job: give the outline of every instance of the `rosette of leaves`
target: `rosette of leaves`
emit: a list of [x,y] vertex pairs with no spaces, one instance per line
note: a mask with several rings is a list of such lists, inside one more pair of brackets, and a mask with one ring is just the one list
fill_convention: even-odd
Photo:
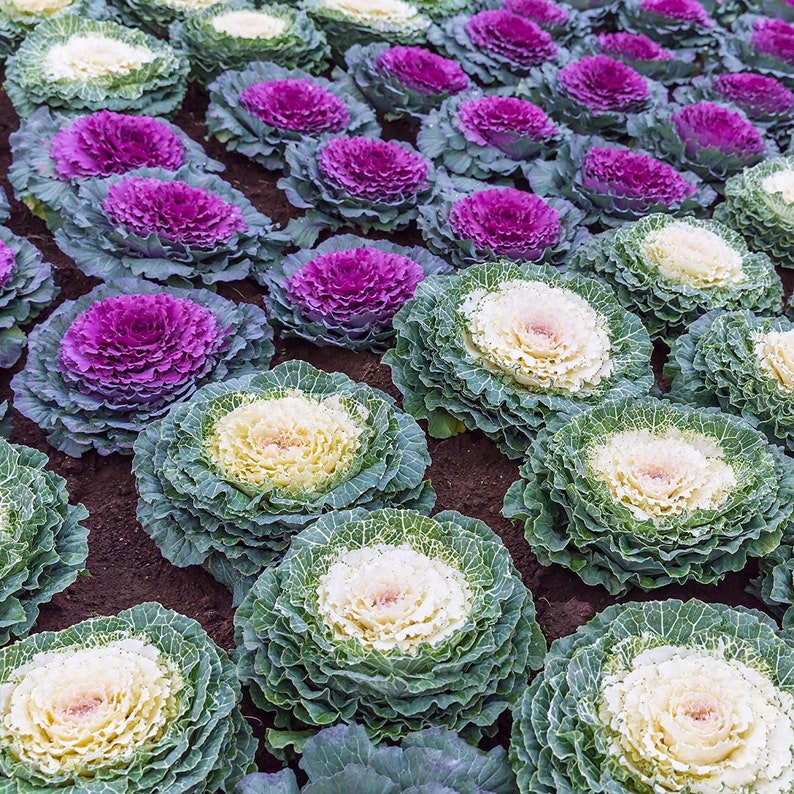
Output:
[[238,705],[242,694],[231,661],[197,622],[153,602],[137,605],[114,616],[89,619],[59,632],[41,632],[0,651],[0,684],[5,695],[0,710],[0,771],[6,790],[26,794],[54,794],[61,791],[190,794],[221,794],[252,769],[256,743]]
[[522,794],[552,794],[609,790],[617,794],[651,794],[655,791],[694,791],[707,785],[717,792],[786,791],[794,772],[794,728],[792,724],[794,652],[790,641],[778,635],[774,620],[755,610],[696,601],[669,600],[611,606],[573,634],[551,644],[543,673],[536,677],[514,710],[510,757]]
[[69,14],[40,23],[7,61],[4,88],[18,115],[25,119],[40,105],[76,114],[100,110],[169,116],[178,109],[184,97],[189,63],[169,45],[139,30],[130,29],[110,21],[96,21],[77,14]]
[[330,81],[297,69],[285,69],[271,63],[254,62],[243,70],[223,72],[209,87],[210,101],[206,117],[209,134],[224,143],[228,150],[237,152],[272,170],[281,170],[284,165],[284,151],[288,143],[319,135],[344,133],[349,135],[379,136],[381,130],[374,113],[367,104],[359,100],[349,80],[338,79]]
[[740,233],[754,250],[767,252],[777,266],[790,268],[794,267],[794,154],[786,157],[769,159],[728,179],[724,188],[724,201],[715,209],[715,217]]
[[624,595],[633,585],[647,591],[675,583],[715,584],[728,572],[742,570],[750,557],[763,557],[778,546],[784,533],[792,527],[794,504],[794,461],[743,420],[711,410],[692,408],[649,397],[606,402],[570,418],[565,424],[539,434],[521,469],[521,478],[507,491],[502,514],[523,524],[525,537],[539,561],[546,566],[556,563],[573,570],[587,585],[602,585],[613,595]]
[[308,210],[302,220],[292,223],[296,244],[305,247],[312,245],[320,231],[325,228],[335,231],[344,225],[353,225],[366,232],[372,230],[393,231],[405,228],[418,215],[418,207],[430,199],[435,181],[435,168],[408,142],[356,136],[322,136],[289,143],[285,151],[285,175],[277,183],[293,206]]
[[740,235],[717,221],[653,214],[634,223],[593,237],[576,251],[569,262],[569,270],[599,278],[611,287],[622,305],[642,319],[652,338],[670,340],[682,333],[704,313],[713,309],[735,310],[744,309],[767,315],[780,313],[782,306],[782,286],[769,257],[762,253],[751,252]]
[[333,345],[356,351],[367,350],[380,354],[393,344],[392,317],[414,293],[417,284],[427,276],[450,272],[452,267],[422,247],[404,247],[385,241],[368,240],[351,235],[337,235],[326,240],[315,248],[290,254],[265,271],[255,274],[259,282],[268,288],[267,304],[270,320],[281,326],[280,337],[299,337],[320,345]]
[[94,19],[106,19],[110,13],[104,0],[4,0],[0,8],[0,64],[15,51],[28,33],[41,21],[68,14],[77,14]]
[[273,354],[272,331],[262,310],[248,303],[236,304],[204,289],[182,290],[159,286],[143,280],[117,279],[113,286],[101,285],[79,298],[62,304],[29,334],[26,367],[13,377],[14,407],[46,431],[50,445],[76,458],[93,447],[101,454],[131,454],[134,439],[150,422],[164,415],[173,403],[183,401],[204,384],[266,368]]
[[274,729],[267,732],[267,745],[276,752],[340,721],[361,723],[372,741],[398,740],[410,732],[434,726],[455,729],[469,742],[495,730],[496,719],[524,690],[529,671],[540,667],[545,649],[532,600],[500,538],[481,521],[447,510],[430,519],[414,511],[387,509],[376,511],[355,510],[329,513],[294,538],[281,564],[265,569],[235,614],[239,675],[258,707],[273,713]]
[[728,177],[759,162],[770,155],[780,154],[775,140],[751,122],[744,112],[734,105],[722,102],[701,101],[677,107],[653,110],[630,117],[627,122],[628,132],[638,143],[677,166],[684,166],[705,180],[716,184],[717,190]]
[[565,139],[559,146],[555,160],[537,160],[525,166],[525,174],[534,192],[541,196],[561,197],[569,200],[585,212],[584,222],[589,225],[599,223],[605,226],[617,226],[639,219],[652,212],[664,212],[674,214],[706,215],[716,196],[715,190],[690,171],[681,171],[640,149],[629,148],[594,137]]
[[433,201],[419,208],[418,226],[430,250],[460,269],[482,262],[504,259],[561,265],[566,262],[572,250],[590,235],[582,226],[582,213],[568,201],[558,198],[544,199],[530,192],[512,187],[496,187],[474,180],[440,178]]
[[417,138],[418,149],[437,165],[456,175],[482,180],[514,176],[525,160],[551,155],[568,131],[551,121],[542,108],[514,95],[514,92],[486,95],[476,90],[446,99],[438,110],[431,110],[423,120]]
[[305,742],[299,765],[309,778],[305,788],[299,787],[295,774],[290,768],[274,774],[256,773],[242,778],[232,794],[299,794],[303,791],[318,794],[339,794],[340,790],[354,790],[362,785],[381,794],[401,794],[405,792],[442,789],[446,794],[515,794],[515,779],[503,748],[497,747],[486,753],[460,739],[456,732],[443,728],[430,728],[405,735],[397,747],[372,744],[363,725],[341,725],[323,729]]
[[316,75],[326,71],[330,57],[330,50],[324,33],[319,30],[303,9],[279,3],[270,3],[257,7],[247,0],[231,0],[172,23],[169,30],[170,40],[175,47],[190,59],[192,77],[202,84],[207,84],[224,72],[230,70],[244,70],[253,62],[266,61],[288,69],[302,69]]
[[504,9],[533,22],[551,34],[556,41],[568,46],[579,40],[582,36],[589,32],[593,21],[591,14],[582,12],[566,2],[560,3],[550,0],[505,0],[498,6]]
[[11,368],[19,359],[25,346],[26,336],[20,327],[33,319],[54,300],[60,291],[53,281],[52,264],[43,261],[40,251],[24,238],[15,235],[5,228],[0,227],[0,368]]
[[748,69],[778,78],[790,87],[794,86],[794,24],[781,18],[773,18],[751,14],[740,15],[732,27],[731,35],[723,37],[720,49],[724,65],[728,71],[734,72]]
[[[378,42],[364,46],[355,44],[345,52],[344,57],[348,76],[372,106],[384,114],[386,119],[393,120],[405,117],[415,121],[420,120],[432,109],[438,107],[443,100],[468,89],[470,85],[469,79],[455,59],[445,58],[423,47],[398,45]],[[338,77],[340,71],[335,71],[333,76]]]
[[555,61],[564,52],[554,43],[552,35],[530,20],[503,9],[485,9],[472,15],[458,15],[431,27],[428,33],[428,40],[438,49],[449,57],[457,60],[465,71],[485,85],[515,85],[533,69],[547,61]]
[[56,243],[86,274],[107,280],[135,276],[187,286],[197,282],[209,285],[246,278],[252,267],[262,267],[263,262],[272,260],[280,250],[270,219],[256,210],[245,196],[220,177],[184,167],[174,173],[161,168],[143,168],[120,175],[87,178],[78,188],[76,196],[65,196],[60,225],[55,234]]
[[724,313],[716,311],[710,312],[693,323],[686,333],[676,340],[664,369],[665,377],[672,382],[669,397],[678,402],[703,406],[718,406],[724,411],[738,415],[764,432],[771,441],[794,451],[794,377],[789,362],[794,343],[794,324],[785,318],[760,317],[747,310]]
[[596,134],[619,137],[625,136],[627,120],[633,116],[667,104],[667,89],[660,83],[648,79],[621,61],[600,54],[568,60],[561,68],[554,64],[547,63],[531,71],[519,86],[519,94],[546,109],[554,118],[564,122],[576,132],[585,135]]
[[560,274],[551,267],[503,262],[481,264],[449,276],[427,278],[417,288],[414,298],[394,317],[397,346],[386,353],[382,361],[391,367],[393,380],[403,394],[404,409],[419,419],[427,419],[430,436],[444,439],[468,429],[480,429],[510,458],[522,457],[542,427],[559,414],[573,414],[603,400],[648,394],[654,382],[650,367],[651,343],[639,319],[622,308],[610,290],[596,281],[573,273]]
[[6,645],[11,638],[26,637],[38,617],[40,607],[73,583],[84,569],[88,553],[88,530],[79,523],[89,515],[83,504],[69,505],[65,479],[43,468],[49,462],[46,454],[26,446],[11,444],[0,438],[0,536],[2,540],[2,553],[0,557],[0,645]]
[[102,110],[80,117],[42,107],[21,123],[19,129],[9,137],[13,157],[8,176],[17,197],[52,227],[57,227],[60,221],[60,209],[69,196],[75,199],[78,186],[87,178],[122,174],[141,167],[159,167],[173,172],[185,165],[200,171],[223,171],[224,165],[208,157],[201,146],[190,138],[178,127],[161,118],[123,114]]
[[619,6],[618,19],[621,27],[630,32],[643,34],[664,46],[700,49],[711,49],[715,48],[723,32],[713,15],[722,5],[720,0],[626,0]]
[[270,371],[207,385],[137,437],[133,467],[139,492],[138,519],[168,560],[179,567],[200,564],[231,590],[238,604],[265,567],[280,559],[292,536],[329,512],[356,507],[372,510],[387,506],[411,507],[428,513],[435,501],[435,492],[423,477],[430,460],[424,435],[414,419],[398,409],[386,394],[338,373],[327,374],[302,361],[287,361]]
[[334,53],[340,55],[355,44],[367,45],[376,42],[407,45],[424,44],[432,20],[415,3],[404,0],[304,0],[303,5],[310,16],[325,33]]

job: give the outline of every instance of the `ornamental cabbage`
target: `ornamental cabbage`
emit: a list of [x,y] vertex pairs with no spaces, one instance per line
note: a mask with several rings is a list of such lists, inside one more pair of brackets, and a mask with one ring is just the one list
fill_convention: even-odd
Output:
[[281,170],[284,166],[284,151],[288,143],[308,137],[344,133],[349,135],[378,136],[381,129],[372,110],[357,98],[349,80],[340,79],[329,81],[298,69],[286,69],[271,63],[254,62],[243,71],[226,71],[209,86],[210,100],[206,118],[209,134],[224,143],[228,150],[238,152],[271,170]]
[[83,504],[69,505],[65,479],[43,468],[49,462],[46,454],[25,446],[11,444],[0,438],[0,534],[3,550],[0,560],[0,645],[6,645],[12,637],[25,637],[37,619],[40,607],[69,586],[85,568],[88,551],[88,530],[79,523],[89,515]]
[[387,241],[371,241],[351,235],[338,235],[328,239],[314,249],[305,249],[289,255],[261,273],[254,274],[259,282],[268,288],[267,305],[271,320],[281,326],[280,337],[299,337],[320,345],[335,345],[356,351],[367,350],[380,354],[394,343],[392,317],[414,293],[417,284],[427,276],[452,271],[451,266],[421,247],[402,247]]
[[249,0],[229,0],[222,4],[173,22],[170,27],[170,40],[176,49],[186,54],[190,60],[192,77],[205,86],[227,70],[244,70],[253,62],[266,61],[286,69],[301,69],[318,75],[327,69],[330,56],[330,50],[324,33],[316,27],[304,10],[281,3],[270,3],[261,8],[255,8]]
[[239,676],[257,706],[273,714],[274,730],[268,731],[266,741],[271,752],[302,741],[321,728],[341,722],[359,722],[374,742],[400,739],[408,733],[433,726],[452,728],[470,742],[495,731],[496,718],[522,694],[530,671],[540,666],[546,645],[536,621],[533,601],[500,538],[482,522],[448,510],[429,518],[408,510],[385,509],[370,512],[358,510],[329,513],[295,537],[281,564],[264,570],[235,614]]
[[251,270],[274,258],[281,247],[273,233],[273,225],[268,217],[260,213],[244,195],[218,176],[184,167],[174,173],[162,168],[143,168],[121,175],[88,178],[78,187],[76,197],[66,197],[55,239],[59,247],[70,256],[85,274],[108,280],[136,276],[186,285],[198,282],[208,285],[245,278]]
[[754,250],[766,252],[778,267],[794,268],[794,152],[790,156],[766,160],[753,168],[745,170],[726,181],[724,192],[725,201],[716,208],[715,217],[740,233]]
[[747,309],[762,314],[778,314],[782,307],[782,285],[771,260],[764,254],[751,252],[740,235],[717,221],[653,214],[631,225],[595,236],[575,252],[568,265],[572,271],[597,277],[610,285],[622,305],[642,319],[652,338],[670,339],[682,333],[700,316],[711,309]]
[[109,21],[94,21],[74,13],[42,22],[29,34],[13,56],[7,60],[4,88],[18,115],[24,119],[41,105],[73,114],[102,110],[146,114],[154,116],[172,114],[179,108],[186,90],[186,78],[190,64],[167,44],[138,30],[130,29]]
[[18,237],[5,228],[0,227],[0,368],[9,368],[19,360],[27,339],[20,327],[34,318],[55,299],[60,290],[53,281],[52,264],[43,261],[40,251],[24,238]]
[[404,409],[416,417],[427,419],[430,436],[444,438],[469,429],[480,429],[510,458],[520,458],[533,442],[536,432],[557,414],[573,414],[604,399],[647,394],[654,383],[650,367],[651,344],[640,320],[621,308],[611,291],[592,279],[558,272],[551,267],[501,261],[474,266],[450,276],[429,277],[418,286],[414,297],[394,318],[398,344],[382,358],[391,368],[393,380],[404,396]]
[[272,332],[264,312],[253,304],[236,304],[204,289],[182,290],[158,286],[142,280],[117,279],[113,286],[101,285],[75,301],[67,301],[30,332],[26,367],[13,378],[14,407],[46,431],[48,443],[75,458],[93,447],[101,454],[117,452],[130,455],[136,435],[152,421],[164,415],[172,404],[185,400],[202,384],[265,368],[273,355]]
[[724,38],[721,50],[724,65],[728,71],[740,71],[749,68],[757,72],[778,78],[790,87],[794,87],[794,25],[781,18],[772,18],[750,14],[746,14],[739,17],[732,27],[731,35]]
[[42,107],[35,111],[9,138],[13,157],[8,176],[17,197],[38,215],[43,215],[51,227],[58,225],[60,218],[58,214],[69,196],[76,196],[78,186],[87,178],[123,174],[141,167],[158,167],[174,172],[185,165],[200,171],[223,171],[224,165],[208,157],[202,148],[179,128],[163,119],[101,110],[77,118],[62,112],[54,112]]
[[363,725],[341,725],[324,729],[306,741],[299,764],[309,778],[309,784],[301,790],[293,771],[289,769],[273,774],[255,773],[242,779],[232,794],[298,794],[302,791],[317,794],[339,794],[340,790],[351,791],[363,785],[376,794],[400,794],[407,791],[435,791],[439,785],[445,794],[515,794],[515,777],[510,769],[504,749],[497,747],[486,753],[460,739],[456,732],[443,728],[431,728],[405,735],[397,747],[377,746],[371,742]]
[[326,374],[301,361],[288,361],[267,372],[208,385],[147,429],[136,441],[133,467],[140,496],[137,518],[168,560],[180,567],[201,563],[216,578],[232,590],[237,604],[264,568],[280,558],[291,536],[330,511],[359,507],[373,509],[389,506],[411,507],[426,512],[432,508],[436,494],[423,476],[430,461],[423,432],[412,418],[395,407],[393,400],[381,391],[353,381],[340,373]]
[[[625,0],[620,6],[618,18],[621,29],[634,33],[644,34],[664,46],[700,49],[713,49],[719,40],[720,27],[711,16],[710,12],[700,0]],[[720,0],[712,0],[708,4],[712,11],[720,7]]]
[[[468,77],[455,60],[440,56],[423,47],[398,45],[393,46],[381,41],[364,46],[355,44],[345,52],[344,57],[348,76],[372,106],[384,114],[386,119],[393,120],[405,117],[414,120],[419,120],[432,109],[438,107],[444,99],[466,90],[470,84]],[[335,70],[334,77],[340,76],[340,71]]]
[[110,617],[96,617],[59,632],[41,632],[0,651],[0,777],[6,790],[26,794],[112,791],[127,794],[222,794],[251,769],[256,743],[238,705],[241,695],[233,664],[197,622],[154,603],[144,603]]
[[562,5],[552,0],[504,0],[501,7],[517,15],[530,20],[551,34],[555,40],[567,45],[581,38],[590,28],[592,20],[589,14],[584,14],[576,10],[566,3]]
[[543,673],[536,677],[515,710],[510,755],[521,794],[609,791],[615,794],[666,792],[759,792],[783,794],[794,786],[794,647],[776,632],[774,621],[758,611],[696,601],[662,601],[611,606],[573,634],[552,644]]
[[673,583],[697,582],[708,585],[721,581],[727,572],[742,570],[750,557],[763,557],[777,547],[785,531],[794,529],[794,461],[740,419],[708,410],[677,406],[651,397],[602,403],[541,434],[530,448],[519,479],[506,493],[503,515],[523,523],[525,538],[543,565],[560,564],[574,571],[587,585],[603,585],[612,595],[624,595],[633,585],[647,591]]

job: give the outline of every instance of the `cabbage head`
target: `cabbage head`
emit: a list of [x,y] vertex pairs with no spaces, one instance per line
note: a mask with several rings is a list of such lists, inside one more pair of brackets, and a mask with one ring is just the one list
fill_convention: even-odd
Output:
[[372,511],[361,509],[327,514],[294,538],[281,564],[264,570],[235,614],[239,675],[257,706],[273,714],[274,729],[266,735],[271,752],[299,744],[320,729],[341,722],[362,724],[373,742],[397,740],[412,732],[435,726],[457,730],[466,740],[477,741],[483,733],[494,733],[497,717],[523,693],[530,670],[540,666],[546,645],[536,621],[533,601],[500,538],[481,521],[447,510],[430,519],[414,511],[391,509]]
[[603,403],[575,416],[557,429],[540,433],[521,470],[521,478],[506,493],[503,514],[523,522],[526,538],[541,564],[558,563],[573,570],[588,585],[602,585],[613,595],[626,593],[632,585],[647,591],[670,584],[694,581],[707,585],[721,581],[727,572],[743,570],[749,557],[763,557],[777,547],[784,532],[794,528],[794,461],[740,419],[708,409],[692,409],[651,397]]

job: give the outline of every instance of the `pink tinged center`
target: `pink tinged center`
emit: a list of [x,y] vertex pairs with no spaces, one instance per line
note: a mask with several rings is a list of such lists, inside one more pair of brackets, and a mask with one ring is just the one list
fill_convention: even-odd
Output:
[[63,712],[67,717],[75,719],[83,719],[89,716],[103,705],[103,700],[98,697],[85,696],[77,699],[69,703]]

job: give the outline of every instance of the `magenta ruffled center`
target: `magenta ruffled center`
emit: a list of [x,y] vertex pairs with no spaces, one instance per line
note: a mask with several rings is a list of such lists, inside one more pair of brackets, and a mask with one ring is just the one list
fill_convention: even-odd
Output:
[[672,122],[677,135],[684,144],[687,156],[694,156],[702,150],[711,149],[716,150],[725,155],[745,156],[762,154],[767,150],[762,134],[749,122],[737,112],[710,102],[700,102],[686,107],[672,114]]
[[794,66],[794,26],[779,19],[762,18],[755,21],[753,32],[750,38],[751,45],[758,54],[767,55]]
[[383,201],[395,200],[414,195],[421,189],[427,186],[428,165],[420,155],[409,151],[396,143],[362,137],[334,138],[322,147],[319,157],[319,168],[326,179],[352,196],[368,200]]
[[512,144],[525,137],[533,141],[542,141],[557,135],[559,131],[542,109],[528,101],[513,97],[487,96],[481,98],[464,101],[459,107],[457,117],[459,126],[467,139],[482,146],[493,146],[498,147]]
[[15,258],[14,251],[4,242],[0,239],[0,287],[4,287],[10,281],[15,262]]
[[562,226],[559,213],[536,195],[512,188],[494,188],[478,192],[458,200],[452,206],[449,213],[450,226],[458,238],[472,240],[477,248],[489,248],[497,254],[533,260],[540,259],[547,248],[557,245],[562,237]]
[[309,80],[303,79],[287,79],[259,82],[250,86],[241,92],[239,99],[241,106],[265,123],[275,128],[293,131],[314,133],[323,132],[333,133],[345,130],[350,122],[350,115],[343,100],[323,87]]
[[570,97],[594,111],[630,112],[639,110],[649,97],[648,84],[644,77],[630,67],[605,55],[585,56],[578,61],[569,64],[559,71],[559,80]]
[[603,33],[598,35],[598,45],[605,54],[624,57],[629,60],[643,62],[672,60],[673,56],[670,52],[643,34],[635,34],[623,32]]
[[390,319],[414,294],[417,284],[425,278],[422,268],[408,257],[374,248],[358,248],[320,254],[296,271],[287,282],[286,288],[290,301],[306,314],[342,322],[347,322],[363,315],[374,315],[379,319]]
[[176,170],[183,164],[184,146],[179,135],[159,119],[142,116],[133,116],[102,110],[76,120],[60,130],[53,136],[50,152],[58,176],[67,179],[118,174],[142,167],[160,167],[170,170]]
[[655,14],[675,21],[692,23],[705,27],[711,26],[712,20],[703,6],[696,0],[641,0],[640,9],[645,12]]
[[569,13],[551,0],[505,0],[503,8],[515,14],[526,18],[543,27],[560,27],[567,24],[569,19]]
[[747,72],[729,74],[723,74],[716,77],[713,84],[715,91],[725,100],[735,102],[752,115],[759,114],[770,114],[781,115],[794,108],[794,94],[775,78]]
[[543,30],[536,23],[505,10],[486,10],[472,15],[466,24],[466,32],[474,45],[524,66],[536,66],[556,56],[557,50],[550,34]]
[[240,208],[203,188],[196,188],[180,181],[164,182],[154,178],[132,177],[111,186],[102,206],[103,211],[111,223],[122,227],[132,234],[143,237],[155,234],[161,239],[186,245],[206,248],[229,242],[235,233],[248,231]]
[[384,51],[375,62],[375,67],[392,75],[407,87],[424,95],[430,96],[436,94],[456,94],[466,89],[470,83],[468,77],[456,61],[434,54],[425,48],[413,46],[394,46]]

